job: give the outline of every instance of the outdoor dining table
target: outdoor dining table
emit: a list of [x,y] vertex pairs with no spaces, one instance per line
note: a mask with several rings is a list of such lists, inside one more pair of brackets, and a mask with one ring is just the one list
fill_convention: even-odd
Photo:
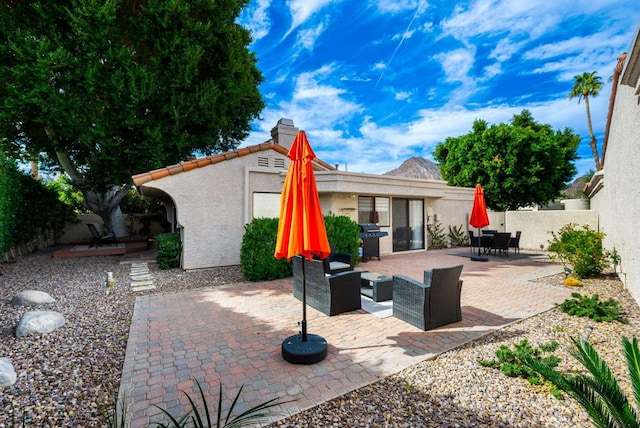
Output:
[[[489,253],[493,250],[498,250],[502,253],[504,249],[504,255],[508,257],[508,243],[512,238],[509,233],[509,238],[506,242],[506,247],[496,247],[495,236],[499,232],[495,232],[483,232],[480,240],[480,244],[484,249],[485,254]],[[500,233],[500,235],[504,235],[506,233]],[[502,244],[503,242],[499,243]]]

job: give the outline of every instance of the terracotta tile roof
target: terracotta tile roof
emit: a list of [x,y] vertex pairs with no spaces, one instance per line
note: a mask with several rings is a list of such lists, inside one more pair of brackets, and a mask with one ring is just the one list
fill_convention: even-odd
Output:
[[[260,144],[246,147],[227,152],[196,159],[178,164],[131,176],[136,187],[148,182],[194,169],[214,164],[261,151],[274,150],[286,156],[288,152],[288,148],[270,141]],[[314,161],[314,170],[334,170],[335,168],[323,161],[316,159]]]

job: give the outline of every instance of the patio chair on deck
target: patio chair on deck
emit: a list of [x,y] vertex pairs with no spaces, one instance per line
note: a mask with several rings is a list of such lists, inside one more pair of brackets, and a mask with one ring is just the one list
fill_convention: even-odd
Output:
[[428,330],[463,320],[460,304],[462,281],[459,279],[464,265],[445,268],[438,268],[424,272],[424,283],[402,275],[394,275],[393,280],[393,315],[398,318],[423,330]]
[[90,248],[94,246],[98,247],[104,244],[118,244],[117,239],[115,235],[111,233],[105,231],[103,232],[101,227],[97,224],[93,223],[86,223],[92,235],[92,243],[90,244]]

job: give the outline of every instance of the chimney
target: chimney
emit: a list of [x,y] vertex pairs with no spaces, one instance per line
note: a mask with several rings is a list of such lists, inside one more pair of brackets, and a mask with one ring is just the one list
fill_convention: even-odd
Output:
[[279,119],[277,124],[271,131],[271,136],[274,143],[281,145],[289,149],[291,146],[299,130],[295,127],[292,119],[282,118]]

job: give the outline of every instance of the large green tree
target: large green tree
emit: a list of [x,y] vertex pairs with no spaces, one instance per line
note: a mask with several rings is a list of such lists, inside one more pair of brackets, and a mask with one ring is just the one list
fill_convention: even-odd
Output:
[[450,137],[436,147],[433,157],[439,162],[441,175],[450,185],[472,187],[478,183],[482,184],[487,204],[490,208],[497,210],[513,210],[533,204],[544,204],[557,197],[577,172],[573,162],[577,157],[577,148],[581,138],[568,129],[561,131],[554,131],[550,125],[537,123],[529,111],[523,110],[520,114],[514,115],[509,124],[489,125],[485,120],[476,120],[470,133],[457,137]]
[[131,175],[180,162],[195,152],[206,154],[233,149],[248,135],[251,123],[265,106],[258,87],[263,79],[254,54],[248,49],[251,39],[249,31],[237,24],[236,19],[248,0],[58,0],[54,1],[0,0],[0,31],[3,42],[0,46],[0,136],[7,137],[7,151],[17,157],[20,152],[27,160],[37,155],[47,160],[49,165],[64,170],[84,196],[86,206],[104,219],[108,229],[120,236],[127,234],[118,205],[131,186]]
[[589,100],[590,97],[596,97],[599,93],[603,85],[601,78],[594,72],[585,72],[581,75],[574,76],[574,82],[568,99],[578,98],[579,101],[584,98],[585,103],[589,134],[590,134],[590,145],[595,163],[596,168],[598,171],[602,169],[602,167],[597,146],[597,141],[593,131]]

